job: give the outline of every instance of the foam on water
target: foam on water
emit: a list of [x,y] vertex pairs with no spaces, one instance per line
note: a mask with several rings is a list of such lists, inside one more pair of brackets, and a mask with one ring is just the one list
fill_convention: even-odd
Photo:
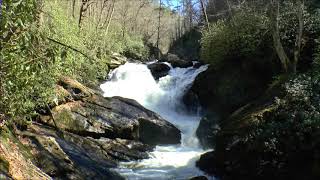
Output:
[[106,97],[119,96],[136,100],[145,107],[157,113],[180,129],[182,133],[182,137],[181,144],[177,145],[163,146],[157,146],[150,154],[150,158],[145,160],[122,163],[116,170],[128,179],[137,180],[146,179],[144,180],[155,179],[159,180],[174,179],[187,179],[194,176],[202,175],[204,174],[195,167],[195,162],[204,151],[199,145],[198,140],[195,135],[195,132],[200,120],[200,115],[188,112],[182,102],[182,98],[185,93],[190,87],[198,74],[208,69],[206,65],[196,69],[192,67],[188,68],[171,68],[168,75],[155,81],[150,71],[145,64],[131,63],[127,63],[119,67],[109,74],[109,80],[100,86]]

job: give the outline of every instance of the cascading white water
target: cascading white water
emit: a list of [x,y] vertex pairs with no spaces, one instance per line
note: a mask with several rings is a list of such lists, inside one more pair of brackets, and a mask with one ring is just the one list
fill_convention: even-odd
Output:
[[204,174],[195,167],[195,162],[204,151],[199,147],[198,140],[195,135],[195,132],[201,117],[197,114],[188,113],[182,103],[182,98],[184,94],[188,89],[198,74],[206,70],[208,66],[202,66],[197,69],[192,67],[188,68],[171,68],[168,75],[155,81],[150,71],[145,64],[130,63],[126,63],[109,74],[109,80],[100,86],[106,97],[119,96],[136,100],[145,107],[157,113],[180,129],[182,133],[181,145],[157,146],[154,151],[149,154],[151,158],[135,162],[121,163],[120,167],[115,170],[130,180],[153,179],[160,180],[175,179],[179,179],[183,180],[195,176],[203,175]]

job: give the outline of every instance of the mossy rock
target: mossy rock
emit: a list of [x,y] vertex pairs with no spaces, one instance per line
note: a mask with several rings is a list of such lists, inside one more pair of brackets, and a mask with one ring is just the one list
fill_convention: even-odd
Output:
[[[65,76],[61,76],[57,84],[61,86],[70,93],[74,100],[80,100],[80,99],[92,96],[92,95],[96,93],[91,89],[85,86],[79,82],[75,80]],[[65,92],[63,92],[62,95],[64,94],[69,95]]]
[[7,161],[4,159],[0,157],[0,179],[2,174],[4,175],[8,175],[9,173],[9,165],[8,161]]
[[57,106],[56,107],[52,109],[52,118],[51,116],[47,116],[45,115],[40,117],[41,121],[52,126],[57,126],[58,129],[64,130],[68,130],[72,132],[82,132],[86,130],[87,125],[87,121],[86,117],[85,117],[87,113],[81,101],[74,101],[76,102],[71,102]]
[[52,179],[44,173],[38,168],[33,164],[33,157],[30,152],[30,148],[24,146],[16,136],[11,132],[9,128],[5,127],[1,132],[0,137],[0,176],[2,172],[6,177],[11,177],[14,179],[40,179],[47,180],[45,179]]

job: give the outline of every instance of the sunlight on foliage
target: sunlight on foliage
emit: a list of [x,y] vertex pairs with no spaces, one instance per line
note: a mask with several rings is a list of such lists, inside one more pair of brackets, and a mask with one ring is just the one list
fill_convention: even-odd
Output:
[[254,13],[256,12],[247,11],[239,12],[230,20],[220,20],[210,26],[210,30],[206,30],[203,34],[203,37],[201,41],[202,48],[201,53],[201,59],[206,62],[215,65],[219,65],[223,60],[233,59],[237,57],[249,57],[259,53],[261,53],[262,47],[264,43],[268,43],[269,39],[267,35],[267,24],[268,22],[266,16]]

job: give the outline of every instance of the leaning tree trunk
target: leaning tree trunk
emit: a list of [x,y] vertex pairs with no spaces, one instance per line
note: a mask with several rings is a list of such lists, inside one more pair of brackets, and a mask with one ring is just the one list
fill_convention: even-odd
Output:
[[90,8],[90,0],[82,0],[81,6],[80,8],[80,12],[78,24],[79,29],[81,29],[81,24],[86,12],[88,9],[89,6]]
[[72,5],[72,15],[74,19],[75,17],[75,8],[76,0],[73,0]]
[[303,10],[304,12],[304,1],[302,0],[298,0],[297,5],[298,10],[297,14],[298,20],[298,26],[296,38],[294,52],[294,59],[292,65],[292,72],[296,74],[297,66],[300,56],[301,52],[302,39],[304,27]]
[[286,73],[291,73],[295,74],[297,70],[297,65],[300,58],[301,49],[304,26],[303,18],[304,4],[304,0],[297,0],[297,8],[298,27],[297,31],[295,44],[294,49],[293,60],[290,61],[290,60],[284,49],[284,48],[281,42],[279,26],[280,3],[279,0],[271,0],[271,15],[270,13],[271,21],[271,26],[273,42],[274,46],[283,68]]
[[210,30],[208,17],[207,14],[204,2],[202,1],[204,0],[200,0],[201,8],[201,9],[203,13],[203,17],[204,15],[205,20],[208,30]]
[[113,0],[111,5],[111,9],[110,14],[109,16],[109,12],[108,10],[107,24],[105,32],[105,35],[107,35],[109,30],[110,25],[112,20],[115,8],[115,0]]
[[279,26],[279,18],[280,4],[278,0],[271,0],[271,10],[270,14],[271,18],[271,28],[273,41],[274,47],[279,58],[282,66],[285,72],[287,73],[289,69],[288,70],[290,62],[290,61],[287,55],[281,42]]

